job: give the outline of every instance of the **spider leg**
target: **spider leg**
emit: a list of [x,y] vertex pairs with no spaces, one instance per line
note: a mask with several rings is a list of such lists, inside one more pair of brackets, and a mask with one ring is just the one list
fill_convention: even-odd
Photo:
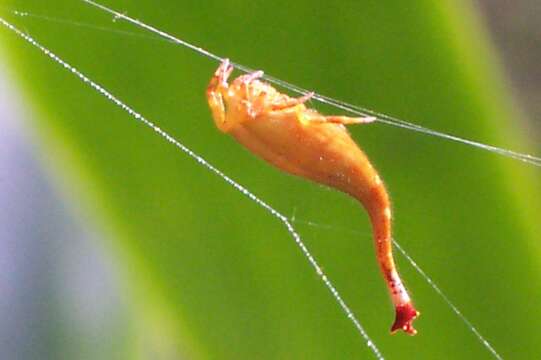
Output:
[[309,100],[314,96],[314,92],[310,92],[298,98],[296,98],[286,97],[281,99],[278,101],[272,104],[271,109],[274,111],[281,110],[299,105],[304,103]]
[[219,79],[220,85],[227,87],[228,87],[227,80],[232,72],[233,71],[233,67],[230,63],[229,59],[225,58],[227,59],[224,59],[219,67],[216,71],[215,76]]
[[247,84],[248,84],[257,79],[261,78],[264,74],[265,73],[261,70],[260,70],[241,76],[239,79],[242,83]]
[[229,85],[228,85],[227,81],[229,77],[233,70],[233,66],[230,63],[229,59],[224,59],[220,65],[215,72],[207,88],[207,94],[210,92],[214,92],[222,90],[227,89]]
[[370,123],[376,121],[376,118],[371,116],[363,117],[334,116],[326,116],[321,114],[314,110],[304,112],[304,119],[312,122],[329,123],[345,125],[356,124],[365,124]]
[[260,78],[264,75],[264,71],[259,70],[251,73],[250,73],[240,76],[234,80],[233,85],[235,87],[237,87],[243,89],[245,96],[248,101],[251,101],[251,97],[252,97],[250,93],[249,88],[252,82]]
[[226,111],[223,96],[224,93],[229,87],[227,80],[233,70],[233,68],[228,59],[224,59],[212,78],[207,88],[207,100],[217,127],[223,131],[226,131]]
[[262,92],[258,94],[256,98],[251,100],[251,101],[246,100],[242,100],[247,109],[247,111],[251,118],[255,119],[258,116],[265,110],[266,104],[266,98],[267,94],[266,92]]
[[345,125],[356,124],[364,124],[371,123],[377,120],[376,119],[376,118],[372,116],[362,117],[357,117],[337,116],[325,116],[325,121],[327,122],[341,124]]

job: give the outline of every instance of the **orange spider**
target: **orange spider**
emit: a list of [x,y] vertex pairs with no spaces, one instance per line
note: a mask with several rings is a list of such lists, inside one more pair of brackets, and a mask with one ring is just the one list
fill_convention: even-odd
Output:
[[223,132],[230,134],[252,152],[283,171],[338,189],[356,198],[366,209],[372,224],[378,262],[390,292],[391,298],[396,310],[396,317],[391,329],[392,334],[400,329],[411,335],[417,334],[411,323],[420,314],[415,309],[396,269],[392,254],[391,227],[391,210],[389,197],[382,181],[364,153],[351,138],[344,125],[365,123],[376,120],[372,117],[356,118],[341,116],[325,116],[312,109],[308,109],[304,104],[314,94],[308,94],[299,98],[292,98],[279,92],[267,83],[259,81],[264,72],[260,71],[238,77],[229,85],[226,80],[234,69],[226,58],[213,75],[207,90],[207,98],[216,126]]

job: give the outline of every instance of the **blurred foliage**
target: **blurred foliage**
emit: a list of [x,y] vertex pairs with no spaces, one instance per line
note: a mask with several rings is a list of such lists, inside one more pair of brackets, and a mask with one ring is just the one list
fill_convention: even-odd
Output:
[[[112,232],[111,250],[124,265],[125,277],[131,292],[141,341],[153,344],[154,350],[197,359],[343,359],[373,357],[278,220],[79,81],[74,76],[4,29],[0,34],[12,68],[22,84],[30,107],[36,112],[35,124],[46,146],[41,160],[63,176],[62,189],[101,219],[105,233]],[[447,132],[523,151],[530,150],[520,135],[520,121],[507,95],[491,50],[470,4],[465,1],[365,2],[255,1],[129,1],[103,2],[217,54],[318,92]],[[356,203],[347,196],[281,173],[263,163],[214,128],[203,93],[217,63],[184,48],[142,36],[117,34],[119,30],[148,35],[79,1],[4,0],[7,8],[103,27],[106,31],[10,14],[4,7],[1,14],[109,90],[283,213],[329,227],[314,227],[298,222],[298,229],[314,254],[386,357],[407,359],[490,358],[490,354],[403,257],[396,255],[404,278],[422,315],[416,323],[418,336],[388,335],[394,313],[375,261],[368,220]],[[351,131],[381,172],[394,199],[396,239],[505,358],[539,357],[541,306],[539,228],[540,202],[539,190],[540,170],[472,148],[377,124],[351,127]],[[134,345],[133,353],[148,359],[146,351]],[[314,104],[324,112],[337,111]]]

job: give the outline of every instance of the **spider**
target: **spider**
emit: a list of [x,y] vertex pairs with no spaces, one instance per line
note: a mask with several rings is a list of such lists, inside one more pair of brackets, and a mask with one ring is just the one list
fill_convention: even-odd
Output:
[[325,116],[315,110],[307,108],[305,104],[314,94],[310,93],[298,98],[293,98],[279,92],[269,84],[259,80],[263,75],[262,70],[237,77],[229,86],[227,80],[234,68],[226,58],[217,69],[207,88],[207,99],[216,125],[222,132],[230,134],[250,151],[281,170],[339,190],[348,194],[360,202],[367,212],[372,224],[377,258],[397,314],[391,329],[392,333],[402,330],[411,335],[417,334],[411,323],[420,314],[415,308],[397,271],[392,254],[391,215],[390,199],[381,178],[364,153],[352,139],[345,126],[349,124],[362,124],[374,121],[374,117],[355,118],[344,116]]

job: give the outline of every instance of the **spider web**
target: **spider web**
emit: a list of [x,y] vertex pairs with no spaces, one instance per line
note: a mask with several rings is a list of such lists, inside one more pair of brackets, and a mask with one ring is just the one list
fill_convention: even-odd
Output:
[[[64,61],[48,49],[44,47],[31,37],[4,20],[0,18],[2,25],[11,30],[78,77],[78,78],[125,111],[135,119],[142,122],[193,159],[221,178],[230,185],[266,210],[283,224],[341,308],[371,350],[377,359],[383,359],[383,355],[371,339],[332,283],[322,270],[301,239],[293,224],[300,221],[296,219],[291,219],[279,212],[238,183],[226,175],[207,161],[120,100],[103,87],[93,81],[78,70]],[[466,144],[517,160],[522,161],[534,166],[541,166],[541,159],[538,157],[492,146],[438,132],[353,105],[320,95],[316,94],[315,99],[359,115],[375,115],[380,122],[405,128],[441,138]],[[467,319],[432,280],[426,274],[395,240],[395,246],[443,299],[475,335],[487,350],[497,359],[502,358],[491,345]],[[88,0],[82,0],[114,15],[116,19],[125,20],[151,31],[173,42],[180,44],[218,61],[223,59],[206,50],[187,43],[139,21]],[[306,90],[267,75],[266,79],[291,90],[301,93],[306,93]],[[240,64],[234,64],[238,68],[247,72],[252,70]],[[309,223],[310,226],[329,226],[323,224]],[[19,15],[30,16],[33,14],[21,13]]]

